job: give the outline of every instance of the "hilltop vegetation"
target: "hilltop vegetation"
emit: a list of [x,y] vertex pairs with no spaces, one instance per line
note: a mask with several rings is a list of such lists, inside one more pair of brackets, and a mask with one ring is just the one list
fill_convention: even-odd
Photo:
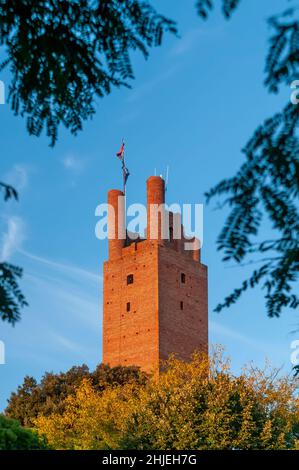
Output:
[[48,449],[43,439],[40,439],[37,434],[37,433],[29,429],[22,428],[18,422],[5,417],[2,415],[0,415],[0,450],[43,450]]
[[46,372],[39,383],[32,377],[26,376],[22,385],[18,387],[17,391],[11,394],[5,413],[7,417],[17,420],[25,427],[32,427],[34,423],[34,419],[39,415],[48,416],[54,413],[62,414],[64,412],[67,398],[75,395],[77,389],[81,384],[83,379],[87,379],[96,392],[100,393],[108,387],[121,386],[125,384],[135,383],[140,385],[146,382],[146,375],[139,371],[138,367],[117,367],[111,368],[107,365],[99,364],[94,371],[90,371],[87,365],[75,366],[65,373],[62,372],[57,374]]
[[89,449],[178,449],[182,450],[229,449],[299,449],[299,421],[298,398],[295,393],[296,379],[289,376],[280,376],[277,370],[268,367],[263,370],[250,367],[237,376],[232,373],[229,361],[224,358],[221,351],[217,351],[209,358],[195,354],[191,363],[186,363],[173,358],[169,359],[159,377],[155,375],[147,378],[135,368],[113,368],[101,365],[91,374],[85,366],[71,369],[67,374],[46,374],[40,384],[31,384],[27,392],[25,386],[19,388],[17,394],[13,394],[6,413],[15,416],[19,413],[23,423],[31,423],[41,439],[45,439],[51,448],[80,450]]

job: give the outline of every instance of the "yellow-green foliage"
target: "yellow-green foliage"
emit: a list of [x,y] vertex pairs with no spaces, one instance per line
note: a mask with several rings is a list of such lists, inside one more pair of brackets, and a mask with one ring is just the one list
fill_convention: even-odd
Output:
[[278,377],[277,371],[269,368],[262,370],[249,368],[237,377],[231,373],[229,361],[223,359],[221,351],[216,351],[209,359],[195,354],[192,362],[186,363],[172,358],[165,364],[164,371],[160,376],[153,376],[146,385],[131,384],[111,387],[100,393],[95,390],[89,380],[84,380],[74,396],[67,397],[65,405],[65,411],[62,415],[54,413],[46,417],[41,415],[34,421],[39,434],[46,437],[50,445],[58,449],[216,449],[285,449],[298,447],[299,423],[298,400],[295,396],[295,383],[291,377]]

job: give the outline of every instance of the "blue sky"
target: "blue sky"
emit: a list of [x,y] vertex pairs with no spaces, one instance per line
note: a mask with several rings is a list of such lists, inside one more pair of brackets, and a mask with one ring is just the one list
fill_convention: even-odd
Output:
[[[0,366],[0,410],[4,407],[9,394],[22,382],[25,375],[32,375],[38,378],[46,371],[66,370],[73,365],[86,363],[92,368],[101,361],[101,281],[102,265],[107,255],[107,243],[96,239],[94,231],[97,220],[94,215],[96,206],[106,200],[107,189],[121,187],[121,173],[115,153],[124,135],[127,143],[127,164],[131,173],[128,185],[128,203],[145,202],[145,179],[155,171],[165,173],[166,165],[171,166],[167,203],[204,203],[203,193],[221,179],[232,175],[243,161],[241,150],[258,123],[281,107],[290,92],[287,88],[277,96],[268,95],[263,86],[264,57],[267,49],[267,17],[285,6],[285,0],[272,0],[243,2],[231,21],[227,22],[216,12],[206,24],[195,15],[194,2],[155,0],[154,4],[164,13],[179,21],[181,38],[168,37],[161,48],[153,50],[148,61],[136,54],[133,58],[136,76],[132,90],[116,90],[108,97],[97,102],[97,113],[93,120],[85,123],[84,131],[75,138],[62,129],[56,148],[50,149],[46,137],[36,138],[27,136],[24,120],[13,116],[7,105],[0,106],[1,179],[14,184],[20,192],[20,203],[12,202],[1,205],[0,230],[0,255],[24,268],[22,287],[30,306],[23,311],[22,321],[14,327],[0,323],[0,339],[6,344],[6,364]],[[220,314],[212,312],[217,303],[250,272],[250,268],[237,268],[224,265],[214,243],[225,218],[225,211],[217,211],[213,203],[204,209],[204,238],[203,261],[209,265],[209,300],[210,342],[224,345],[237,372],[249,360],[262,365],[267,357],[275,364],[290,372],[290,343],[299,336],[291,333],[298,322],[298,313],[286,310],[280,319],[267,319],[261,292],[257,290],[248,293],[232,308]],[[9,77],[3,73],[0,79],[7,81]]]

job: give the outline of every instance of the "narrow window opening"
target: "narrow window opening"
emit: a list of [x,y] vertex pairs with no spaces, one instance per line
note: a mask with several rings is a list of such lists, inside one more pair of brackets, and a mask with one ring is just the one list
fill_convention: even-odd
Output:
[[170,227],[169,230],[169,240],[172,241],[173,241],[173,227]]
[[184,303],[182,300],[180,303],[180,309],[183,310],[184,308]]
[[181,273],[181,283],[185,284],[186,282],[186,275],[183,273]]
[[131,274],[127,276],[127,285],[133,284],[134,280],[134,276],[135,275]]
[[131,305],[129,301],[126,306],[126,311],[129,312],[130,312],[131,308]]

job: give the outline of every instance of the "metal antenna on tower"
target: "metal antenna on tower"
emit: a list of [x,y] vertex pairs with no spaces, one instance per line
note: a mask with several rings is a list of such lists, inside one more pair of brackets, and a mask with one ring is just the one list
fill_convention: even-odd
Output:
[[169,174],[169,166],[167,166],[166,173],[165,189],[166,192],[168,188]]

